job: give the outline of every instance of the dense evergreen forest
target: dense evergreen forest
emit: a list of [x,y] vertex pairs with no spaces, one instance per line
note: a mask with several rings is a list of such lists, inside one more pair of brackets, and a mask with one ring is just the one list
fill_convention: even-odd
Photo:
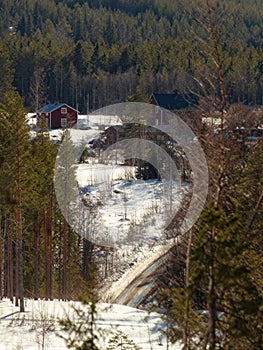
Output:
[[[171,2],[167,0],[115,1],[106,0],[94,1],[23,0],[2,0],[1,5],[1,58],[8,57],[12,62],[13,83],[32,111],[46,103],[56,101],[65,102],[77,108],[82,114],[109,104],[127,100],[146,100],[152,92],[164,92],[197,90],[195,77],[211,74],[212,67],[205,54],[208,35],[204,22],[200,21],[201,1],[181,0]],[[220,31],[221,47],[224,57],[224,67],[228,99],[230,103],[242,101],[247,104],[263,104],[263,65],[262,61],[263,53],[263,1],[231,0],[215,3],[214,20]]]

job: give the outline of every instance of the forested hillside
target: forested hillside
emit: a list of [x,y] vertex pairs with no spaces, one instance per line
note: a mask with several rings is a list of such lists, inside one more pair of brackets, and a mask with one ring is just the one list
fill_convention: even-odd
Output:
[[[206,43],[209,37],[199,1],[142,0],[133,2],[125,0],[76,1],[40,0],[2,0],[0,29],[1,37],[1,62],[5,61],[9,55],[13,70],[9,72],[10,78],[20,94],[25,97],[26,103],[33,111],[45,102],[63,101],[77,108],[83,113],[110,104],[130,99],[145,100],[153,92],[171,92],[175,89],[182,91],[199,89],[192,77],[211,74],[211,64],[207,59],[207,50]],[[262,104],[263,74],[263,1],[245,0],[237,1],[232,0],[217,3],[214,9],[214,20],[219,29],[221,40],[228,100],[230,102],[243,102],[247,104]]]

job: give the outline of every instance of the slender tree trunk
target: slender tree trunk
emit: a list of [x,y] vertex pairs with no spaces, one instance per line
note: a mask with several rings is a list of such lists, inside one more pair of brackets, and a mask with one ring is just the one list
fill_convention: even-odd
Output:
[[[13,303],[14,291],[14,283],[13,268],[14,270],[13,261],[13,244],[12,235],[11,231],[9,227],[7,227],[7,292],[7,296]],[[7,223],[8,221],[8,219],[6,217],[6,221]],[[7,226],[9,225],[6,223]]]
[[3,222],[2,221],[3,228],[2,226],[3,234],[3,260],[2,258],[3,264],[3,271],[2,269],[3,275],[3,295],[4,297],[8,297],[8,291],[7,293],[8,287],[7,289],[8,283],[8,249],[7,230],[7,216],[5,213],[4,218],[2,218]]
[[48,236],[49,215],[49,210],[45,210],[44,215],[44,243],[45,261],[45,298],[48,299],[49,291],[49,261]]
[[58,241],[59,249],[58,247],[59,251],[58,254],[59,260],[58,277],[57,275],[58,281],[58,294],[60,298],[63,298],[62,291],[62,233],[62,225],[61,222],[58,228],[59,232],[59,243]]
[[53,196],[51,192],[50,196],[50,200],[48,213],[45,218],[45,247],[46,267],[46,298],[51,299],[52,299],[53,282],[52,281],[52,259],[53,261],[52,254],[52,226],[53,206]]
[[[212,8],[209,0],[205,0],[208,13],[208,18],[210,38],[214,51],[214,61],[216,66],[221,95],[220,118],[220,147],[218,171],[218,176],[216,182],[217,191],[215,201],[215,205],[217,206],[221,204],[222,194],[225,184],[226,174],[225,151],[225,134],[224,129],[225,119],[226,93],[222,63],[218,40],[217,39],[213,22]],[[216,242],[215,227],[211,231],[210,254],[208,285],[208,299],[207,303],[208,311],[208,344],[210,350],[215,350],[217,345],[216,336],[217,310],[217,297],[216,292],[215,269],[215,248]]]
[[94,247],[93,243],[84,238],[83,241],[83,274],[86,281],[90,281],[91,279],[90,268],[89,268],[92,261],[92,256]]
[[53,297],[53,289],[52,270],[53,255],[52,242],[52,227],[53,209],[53,191],[50,196],[50,200],[49,217],[49,225],[48,234],[49,240],[48,249],[49,253],[48,257],[49,257],[48,263],[49,277],[49,298],[52,299]]
[[4,256],[4,242],[2,228],[2,213],[0,213],[0,299],[2,299],[4,295],[4,287],[3,282],[4,274],[3,276],[4,268],[3,258]]
[[108,270],[108,250],[106,246],[105,253],[105,271],[104,278],[107,278]]
[[186,293],[185,306],[184,322],[183,331],[183,350],[190,350],[189,328],[189,322],[190,302],[189,282],[190,276],[190,254],[192,242],[193,229],[190,229],[189,234],[187,247],[186,266],[186,271],[185,292]]
[[18,143],[16,152],[17,162],[16,190],[17,194],[16,224],[17,225],[16,232],[16,306],[18,303],[18,298],[20,302],[20,312],[25,312],[24,307],[23,274],[23,250],[22,235],[23,229],[22,206],[22,197],[21,174],[21,153],[20,146]]
[[16,236],[15,251],[16,258],[15,273],[15,306],[18,307],[19,305],[19,261],[18,256],[19,252],[18,245],[18,232],[16,232]]
[[69,230],[67,232],[67,255],[66,272],[66,282],[67,298],[70,298],[71,288],[71,280],[72,276],[71,271],[71,250],[73,238],[72,236],[72,232],[73,231]]
[[208,312],[208,324],[209,330],[208,337],[209,349],[212,350],[216,349],[216,321],[217,317],[216,312],[217,308],[216,301],[215,289],[214,268],[214,263],[212,260],[210,263],[209,269],[209,273],[208,294],[208,300],[207,304]]
[[34,250],[34,298],[37,300],[39,296],[39,261],[40,233],[40,222],[39,218],[40,214],[38,211],[35,220],[35,231]]
[[66,299],[67,297],[67,222],[64,216],[63,221],[63,240],[62,245],[63,243],[62,252],[62,295],[63,299]]
[[19,203],[17,211],[17,285],[17,297],[19,298],[20,304],[20,312],[24,312],[25,311],[24,307],[24,303],[23,276],[23,258],[22,251],[23,253],[22,234],[22,211],[21,207],[22,201],[21,191],[21,187],[19,184],[18,189],[18,203]]

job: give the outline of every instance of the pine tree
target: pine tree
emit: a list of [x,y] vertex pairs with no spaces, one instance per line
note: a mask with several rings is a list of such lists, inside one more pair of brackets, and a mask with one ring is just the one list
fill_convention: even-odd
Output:
[[62,297],[67,299],[69,290],[68,281],[69,276],[68,272],[71,246],[70,244],[70,232],[68,223],[74,223],[74,214],[75,206],[74,204],[77,198],[77,184],[75,170],[75,159],[73,145],[71,139],[69,130],[66,130],[63,135],[62,142],[58,155],[55,170],[55,184],[56,198],[63,215],[62,234]]
[[[30,291],[32,286],[34,286],[33,294],[37,299],[40,295],[40,287],[42,291],[41,295],[47,298],[52,298],[52,260],[53,246],[52,242],[53,212],[54,193],[53,184],[53,174],[57,150],[50,140],[49,134],[46,129],[46,124],[44,119],[39,123],[36,135],[32,140],[31,153],[31,174],[32,178],[28,190],[30,198],[30,202],[28,206],[30,213],[28,220],[33,222],[32,228],[28,234],[35,239],[29,239],[28,244],[34,244],[34,249],[28,249],[28,264],[32,268],[27,270],[28,288]],[[45,281],[43,286],[40,281]],[[30,280],[34,275],[34,281]],[[46,263],[41,265],[41,261]],[[34,263],[32,267],[32,260]],[[34,257],[32,256],[33,251]]]
[[2,171],[2,175],[5,179],[3,189],[6,196],[5,206],[9,209],[10,220],[14,224],[10,227],[11,231],[14,227],[16,234],[15,242],[16,262],[15,287],[16,305],[20,304],[20,311],[24,313],[24,296],[23,263],[23,232],[24,228],[23,217],[23,212],[25,208],[26,196],[27,196],[26,189],[27,184],[30,180],[29,175],[29,130],[26,123],[26,113],[23,104],[23,99],[15,92],[6,93],[4,104],[0,106],[1,119],[1,126],[5,139],[3,136],[2,153],[3,158]]

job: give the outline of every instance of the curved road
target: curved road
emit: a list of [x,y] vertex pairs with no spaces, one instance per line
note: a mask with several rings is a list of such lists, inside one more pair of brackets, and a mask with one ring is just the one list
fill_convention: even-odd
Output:
[[112,303],[127,305],[133,307],[138,307],[145,298],[153,288],[156,281],[158,277],[158,271],[164,263],[166,259],[167,255],[171,248],[171,245],[165,247],[161,254],[163,254],[154,260],[147,263],[143,262],[140,263],[143,267],[138,268],[138,273],[134,275],[133,279],[125,286],[124,284],[123,288],[119,288],[119,290],[110,300],[111,304]]

